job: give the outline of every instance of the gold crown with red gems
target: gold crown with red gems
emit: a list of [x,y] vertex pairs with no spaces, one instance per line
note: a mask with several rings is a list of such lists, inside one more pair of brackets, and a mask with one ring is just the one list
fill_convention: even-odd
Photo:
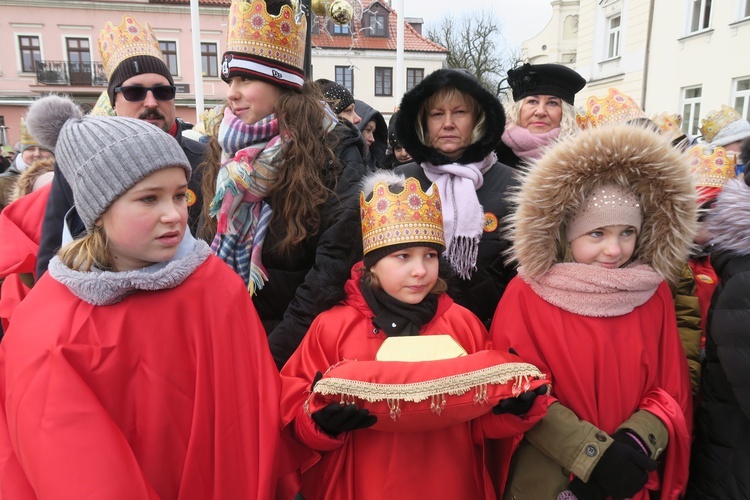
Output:
[[682,120],[682,116],[676,113],[672,114],[664,113],[659,113],[651,117],[651,119],[659,129],[661,135],[673,140],[683,135],[684,135],[681,129]]
[[647,118],[646,114],[636,102],[629,96],[621,92],[615,88],[609,88],[607,96],[601,99],[594,96],[590,97],[587,101],[587,109],[585,115],[577,114],[576,119],[577,123],[581,129],[594,128],[608,125],[623,124],[631,120],[642,118]]
[[272,15],[267,12],[265,0],[232,0],[229,15],[226,51],[223,58],[222,69],[222,77],[226,80],[236,75],[255,77],[280,85],[301,88],[304,78],[305,43],[307,32],[307,20],[297,0],[291,0],[290,5],[282,5],[278,15]]
[[365,193],[360,193],[360,209],[364,254],[383,247],[406,243],[433,243],[445,246],[441,203],[437,185],[433,184],[426,194],[422,189],[417,179],[407,177],[401,192],[392,192],[386,182],[380,181],[375,184],[371,199],[366,201]]
[[717,133],[728,124],[741,119],[743,117],[733,108],[726,105],[722,105],[720,110],[712,111],[702,120],[702,124],[699,129],[705,141],[709,143],[712,142]]
[[124,60],[136,56],[152,56],[159,59],[163,59],[163,55],[157,38],[148,23],[141,25],[131,16],[123,16],[120,26],[115,26],[108,21],[100,32],[98,41],[103,67],[106,76],[109,81],[113,73]]
[[715,197],[727,181],[736,177],[737,158],[734,154],[721,147],[705,149],[705,145],[695,145],[688,151],[688,155],[691,172],[699,197],[699,205]]

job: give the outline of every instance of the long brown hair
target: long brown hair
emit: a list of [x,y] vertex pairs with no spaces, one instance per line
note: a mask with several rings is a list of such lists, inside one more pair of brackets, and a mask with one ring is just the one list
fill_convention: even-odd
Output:
[[[342,166],[332,150],[334,140],[324,127],[325,113],[322,102],[323,98],[318,85],[311,81],[306,81],[301,91],[285,90],[274,105],[274,112],[279,121],[279,130],[284,139],[281,157],[277,164],[277,179],[266,195],[273,207],[273,224],[282,224],[285,230],[277,248],[283,252],[287,252],[321,228],[321,208],[332,194],[332,188]],[[216,232],[216,221],[209,216],[209,208],[216,190],[216,182],[221,162],[221,146],[216,138],[219,134],[217,129],[209,142],[210,150],[201,168],[203,172],[202,186],[203,198],[202,215],[203,223],[198,235],[203,239],[210,242]]]

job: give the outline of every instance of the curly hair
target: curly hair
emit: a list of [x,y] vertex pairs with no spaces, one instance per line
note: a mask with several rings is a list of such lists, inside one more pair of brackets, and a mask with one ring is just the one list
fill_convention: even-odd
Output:
[[[273,207],[272,223],[283,225],[285,231],[277,247],[283,252],[287,252],[311,235],[319,232],[321,221],[321,208],[332,194],[340,171],[341,165],[333,150],[335,140],[325,127],[325,114],[322,94],[318,85],[306,80],[301,91],[286,88],[275,104],[274,112],[279,121],[279,131],[284,139],[281,157],[275,166],[277,170],[277,179],[266,195]],[[216,182],[221,163],[222,149],[217,139],[219,123],[212,133],[206,158],[200,167],[203,173],[202,188],[203,202],[199,237],[210,242],[216,233],[216,220],[209,216],[209,208],[216,190]],[[305,196],[294,196],[303,192]]]
[[[562,116],[560,126],[561,131],[557,139],[562,140],[575,134],[581,130],[576,121],[577,109],[566,101],[560,100],[562,107]],[[520,108],[523,104],[525,99],[512,102],[506,102],[504,106],[506,114],[506,124],[510,124],[519,125]]]

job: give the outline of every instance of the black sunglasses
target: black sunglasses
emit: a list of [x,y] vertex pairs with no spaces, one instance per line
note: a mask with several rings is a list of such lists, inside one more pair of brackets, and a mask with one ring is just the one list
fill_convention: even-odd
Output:
[[115,92],[120,92],[127,101],[132,102],[137,102],[145,100],[147,96],[147,92],[151,91],[155,99],[159,101],[165,101],[174,100],[176,93],[176,87],[173,85],[157,85],[152,87],[134,86],[125,86],[115,87]]

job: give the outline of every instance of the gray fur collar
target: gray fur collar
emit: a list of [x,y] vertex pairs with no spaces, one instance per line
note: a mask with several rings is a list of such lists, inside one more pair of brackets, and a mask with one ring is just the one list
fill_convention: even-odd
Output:
[[738,255],[750,255],[750,219],[747,215],[750,210],[750,187],[741,180],[733,179],[727,182],[722,189],[713,208],[709,212],[707,218],[707,228],[713,237],[711,241],[715,249],[731,252]]
[[66,286],[72,293],[85,302],[98,306],[114,304],[122,300],[128,295],[138,290],[162,290],[176,287],[189,277],[211,254],[209,246],[204,242],[196,239],[187,231],[174,258],[168,262],[158,263],[143,269],[123,272],[102,271],[97,269],[87,272],[76,271],[66,266],[56,256],[51,260],[49,266],[50,275],[57,281]]

